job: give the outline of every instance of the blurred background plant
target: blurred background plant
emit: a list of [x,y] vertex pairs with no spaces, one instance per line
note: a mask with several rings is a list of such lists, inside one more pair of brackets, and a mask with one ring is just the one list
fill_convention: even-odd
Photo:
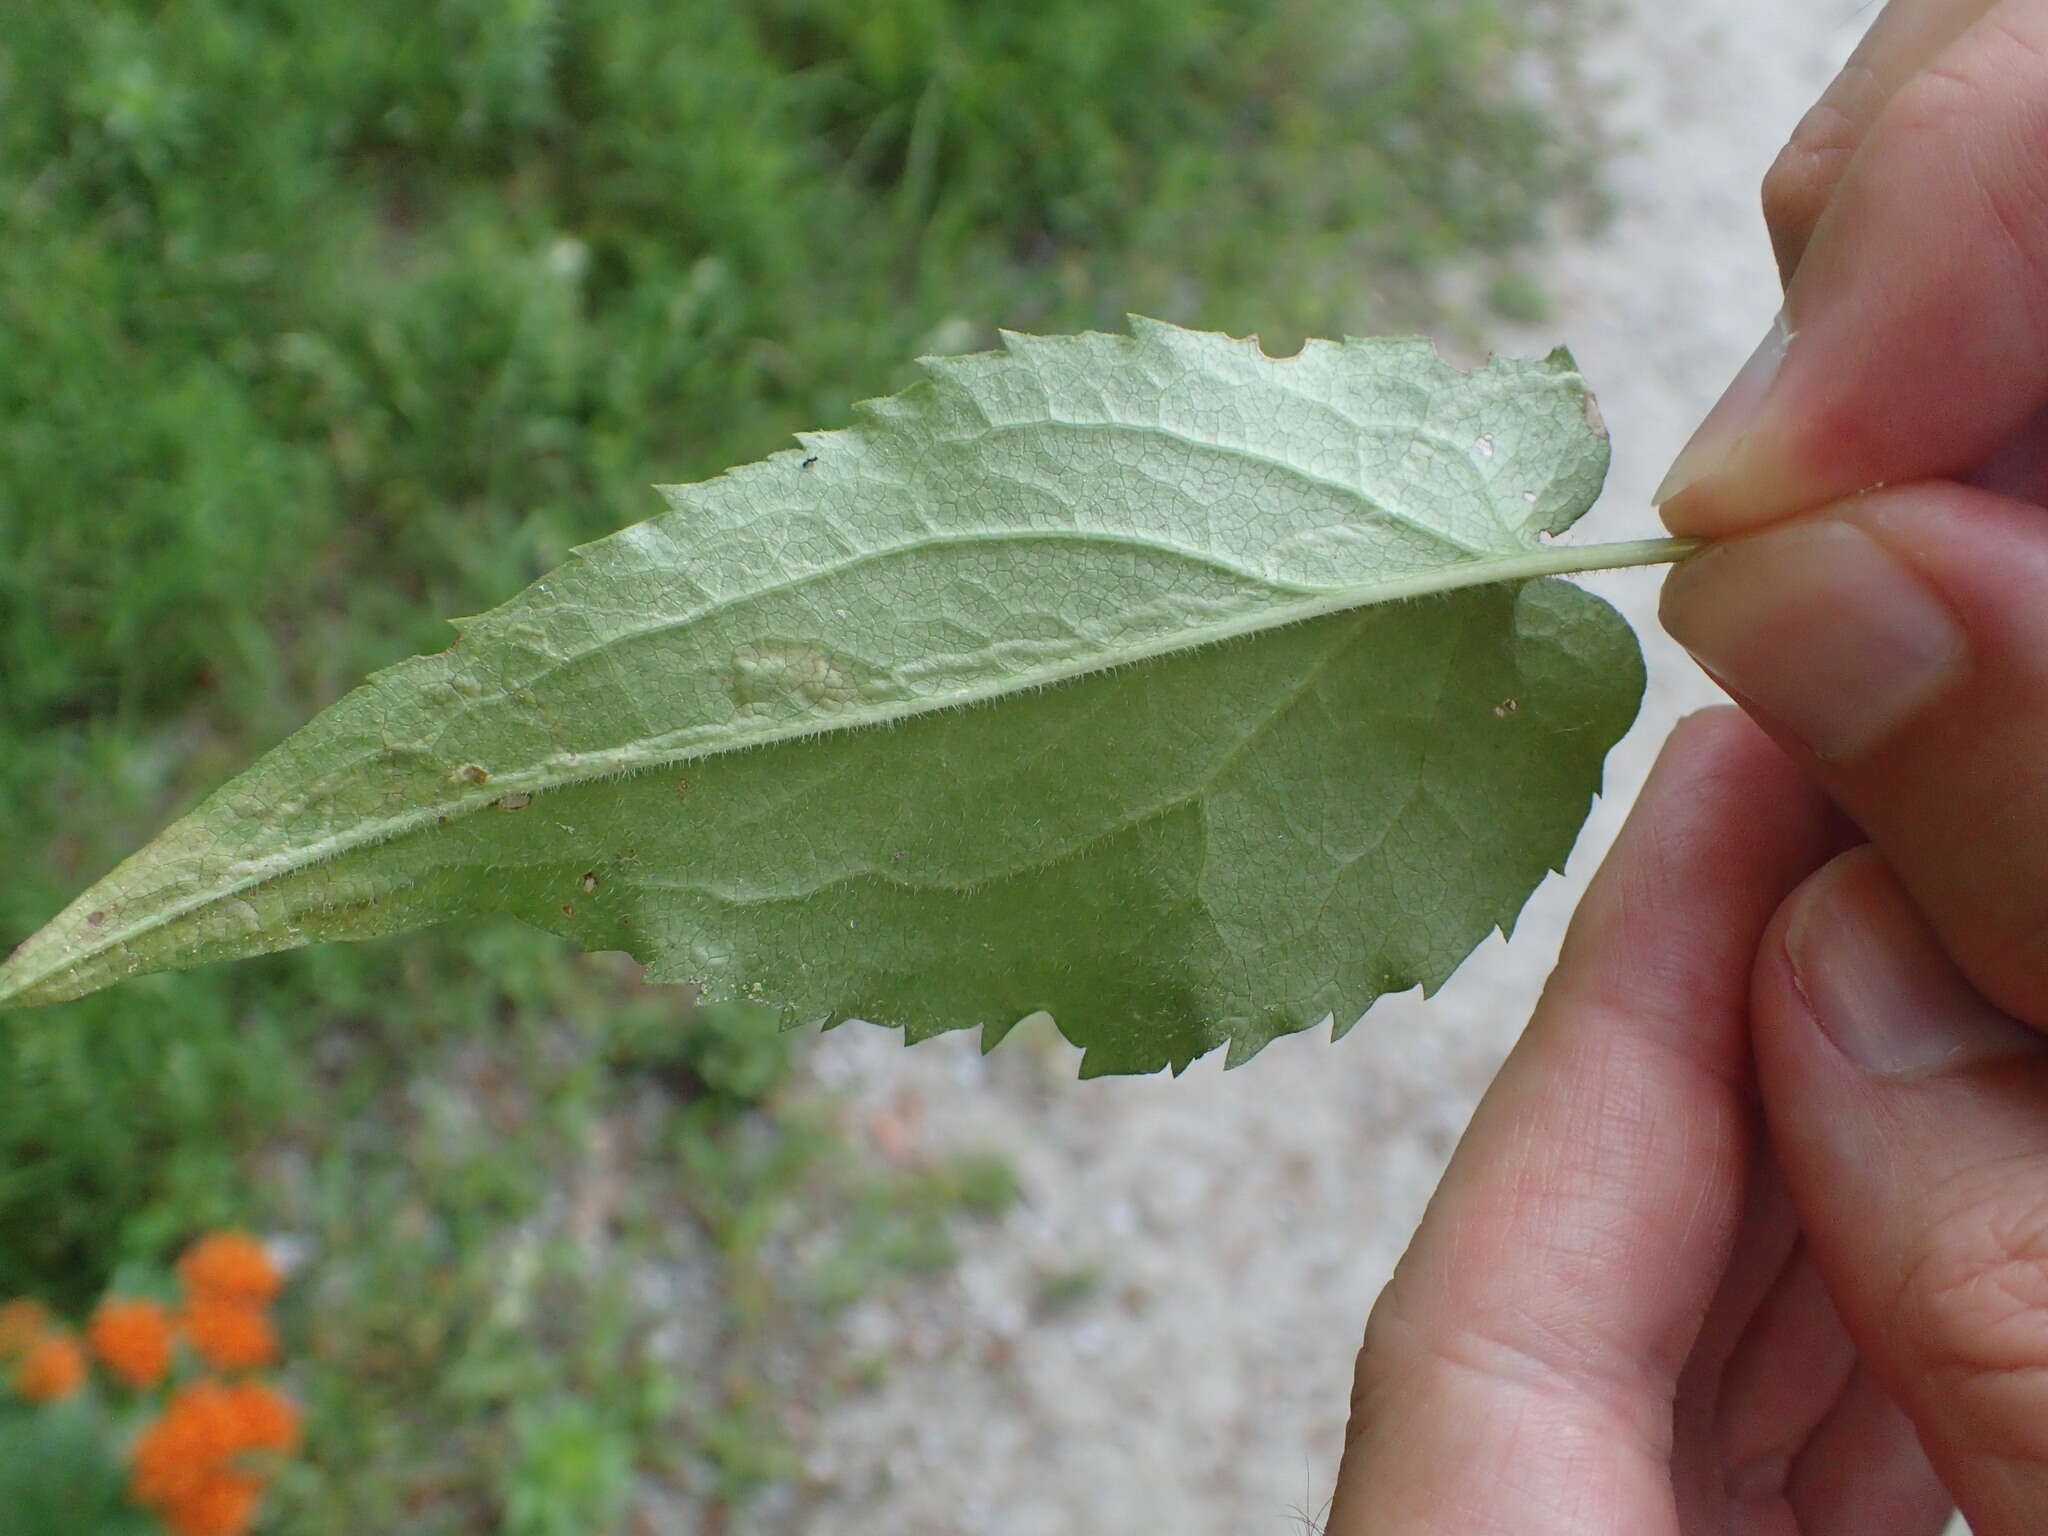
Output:
[[[1514,258],[1554,220],[1598,213],[1589,120],[1569,65],[1577,13],[1541,0],[1062,0],[1015,8],[958,0],[184,0],[46,0],[11,11],[0,42],[0,837],[15,859],[0,895],[0,947],[22,937],[129,847],[372,668],[446,643],[445,618],[496,603],[586,539],[657,510],[649,482],[696,478],[783,446],[792,429],[843,424],[852,400],[902,387],[914,354],[986,346],[994,330],[1116,326],[1127,309],[1293,344],[1303,335],[1462,318],[1440,307],[1443,270],[1521,319],[1544,303]],[[34,1294],[74,1321],[133,1266],[158,1266],[194,1230],[242,1224],[319,1256],[284,1308],[311,1453],[277,1478],[264,1517],[275,1531],[606,1532],[659,1498],[686,1500],[708,1530],[799,1475],[789,1409],[801,1357],[808,1391],[858,1389],[873,1367],[828,1357],[820,1323],[861,1296],[948,1265],[957,1224],[998,1216],[1015,1189],[1001,1165],[901,1166],[855,1138],[762,1018],[639,988],[628,967],[496,925],[412,941],[333,949],[144,983],[0,1024],[0,1294]],[[5,1477],[91,1430],[75,1412],[0,1415],[0,1512],[22,1527]],[[271,1346],[241,1315],[198,1309],[183,1327],[253,1359]]]
[[298,1446],[298,1414],[293,1402],[256,1372],[279,1359],[267,1311],[282,1279],[263,1247],[243,1232],[206,1233],[178,1261],[179,1295],[174,1303],[147,1293],[171,1290],[164,1278],[130,1269],[94,1309],[82,1339],[35,1298],[16,1297],[0,1305],[0,1506],[12,1536],[166,1532],[171,1536],[243,1536],[255,1519],[277,1459]]

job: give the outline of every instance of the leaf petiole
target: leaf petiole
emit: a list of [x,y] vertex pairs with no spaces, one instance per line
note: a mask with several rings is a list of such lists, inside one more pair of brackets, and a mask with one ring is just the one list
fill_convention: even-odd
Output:
[[1527,574],[1532,576],[1563,575],[1584,572],[1675,563],[1705,547],[1707,540],[1693,538],[1666,537],[1655,539],[1575,545],[1551,546],[1526,562]]

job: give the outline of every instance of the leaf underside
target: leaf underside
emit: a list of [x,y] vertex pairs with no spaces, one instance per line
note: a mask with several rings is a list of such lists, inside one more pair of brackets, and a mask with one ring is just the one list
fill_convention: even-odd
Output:
[[1221,1045],[1237,1063],[1277,1036],[1333,1018],[1340,1033],[1381,993],[1437,985],[1564,860],[1643,687],[1634,636],[1605,603],[1561,581],[1518,579],[1598,494],[1607,449],[1569,356],[1457,373],[1424,340],[1311,343],[1297,359],[1266,359],[1253,343],[1137,321],[1132,336],[1007,337],[1001,352],[928,362],[929,382],[858,408],[858,424],[698,486],[664,488],[672,510],[589,546],[500,609],[461,623],[458,644],[378,673],[116,869],[0,965],[0,1006],[61,1001],[140,973],[505,911],[594,948],[630,950],[653,978],[773,1002],[790,1022],[863,1018],[924,1036],[979,1025],[989,1046],[1021,1017],[1045,1010],[1084,1052],[1085,1074],[1176,1069]]

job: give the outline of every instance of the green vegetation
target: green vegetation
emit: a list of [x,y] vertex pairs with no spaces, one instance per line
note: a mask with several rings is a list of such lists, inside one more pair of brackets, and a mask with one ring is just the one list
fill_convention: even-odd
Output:
[[[651,482],[692,479],[783,446],[792,428],[842,424],[850,400],[902,385],[902,358],[984,344],[992,327],[1116,326],[1126,308],[1272,339],[1384,326],[1440,259],[1513,248],[1550,208],[1585,200],[1583,145],[1505,83],[1532,11],[1487,0],[1140,0],[1002,9],[955,0],[581,0],[195,0],[23,6],[0,32],[0,837],[12,860],[0,903],[2,947],[365,671],[446,643],[441,620],[511,592],[579,542],[652,511]],[[287,1305],[311,1458],[275,1500],[277,1530],[604,1530],[630,1475],[733,1504],[790,1472],[762,1354],[801,1336],[816,1307],[945,1260],[945,1232],[985,1199],[949,1175],[892,1171],[851,1149],[828,1104],[791,1083],[786,1055],[528,931],[482,925],[410,942],[317,951],[137,985],[0,1024],[0,1289],[80,1305],[125,1261],[158,1263],[197,1228],[240,1223],[302,1241],[308,1264]],[[718,1277],[674,1351],[644,1287],[669,1271]],[[805,1264],[778,1253],[809,1222],[827,1232]]]

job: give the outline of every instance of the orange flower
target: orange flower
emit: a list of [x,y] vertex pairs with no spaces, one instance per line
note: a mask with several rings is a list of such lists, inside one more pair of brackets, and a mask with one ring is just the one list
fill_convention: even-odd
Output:
[[172,1393],[160,1415],[143,1429],[132,1449],[131,1492],[138,1502],[153,1508],[165,1508],[197,1497],[205,1484],[237,1449],[236,1418],[225,1386],[217,1381],[202,1380]]
[[298,1433],[298,1414],[292,1402],[267,1384],[256,1379],[244,1379],[225,1387],[228,1410],[234,1421],[234,1434],[239,1447],[280,1452],[288,1452],[296,1446]]
[[27,1298],[15,1298],[0,1305],[0,1359],[24,1351],[47,1331],[50,1321],[48,1311],[40,1302]]
[[183,1331],[201,1358],[220,1370],[240,1370],[256,1368],[274,1361],[278,1353],[276,1338],[263,1310],[244,1301],[210,1293],[199,1293],[188,1300],[180,1319]]
[[240,1536],[250,1524],[263,1488],[260,1479],[223,1470],[207,1478],[192,1496],[163,1508],[159,1513],[172,1536]]
[[208,1234],[195,1241],[178,1260],[177,1269],[189,1295],[238,1300],[248,1306],[269,1302],[281,1284],[279,1273],[261,1244],[247,1233],[227,1231]]
[[70,1396],[82,1385],[86,1374],[86,1356],[77,1341],[66,1334],[51,1331],[28,1346],[15,1369],[13,1385],[21,1396],[33,1402],[50,1402]]
[[160,1380],[168,1368],[172,1339],[172,1322],[164,1307],[154,1301],[106,1299],[98,1307],[87,1325],[87,1340],[94,1354],[116,1376],[133,1388],[148,1388]]
[[253,1449],[287,1450],[297,1437],[296,1413],[289,1402],[266,1385],[251,1381],[230,1384],[204,1379],[173,1393],[161,1414],[145,1428],[133,1446],[130,1491],[136,1501],[157,1513],[175,1536],[240,1536],[252,1519],[263,1487],[262,1476],[234,1465],[238,1453]]

